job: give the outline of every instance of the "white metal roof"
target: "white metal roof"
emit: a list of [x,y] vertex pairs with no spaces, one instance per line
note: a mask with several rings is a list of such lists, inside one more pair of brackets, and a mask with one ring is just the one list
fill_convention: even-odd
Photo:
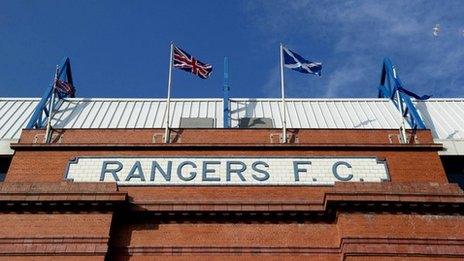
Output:
[[447,99],[430,99],[426,101],[414,101],[417,109],[427,128],[431,129],[434,138],[436,142],[443,143],[446,150],[441,154],[458,155],[464,155],[464,98],[455,98],[451,99],[445,98]]
[[[393,129],[398,128],[401,120],[398,112],[390,101],[386,99],[286,99],[287,113],[287,123],[289,128],[332,128]],[[75,98],[64,100],[58,105],[51,124],[56,128],[158,128],[162,128],[166,125],[164,119],[166,107],[166,99],[126,99]],[[35,98],[0,98],[0,140],[19,138],[21,129],[25,127],[30,118],[39,99]],[[214,118],[216,128],[221,128],[223,124],[223,114],[222,99],[171,99],[171,126],[175,128],[179,126],[181,118]],[[231,115],[231,127],[238,127],[238,118],[251,117],[263,117],[272,119],[276,128],[280,128],[282,124],[282,105],[280,99],[230,99]]]
[[[287,123],[288,128],[320,128],[343,129],[398,129],[401,123],[401,115],[390,100],[386,99],[286,99]],[[281,128],[283,124],[283,112],[281,99],[231,99],[231,127],[237,127],[240,118],[271,118],[274,123],[274,127]]]
[[35,108],[39,101],[39,99],[33,98],[0,98],[0,140],[20,139],[19,138],[21,130],[26,126]]
[[[59,105],[58,109],[53,118],[52,125],[56,128],[70,129],[77,128],[147,128],[164,128],[166,123],[165,118],[166,103],[165,99],[100,99],[96,98],[88,99],[82,99],[75,98],[65,100]],[[215,127],[219,128],[223,126],[223,116],[222,99],[171,99],[170,108],[170,118],[171,126],[175,128],[179,127],[181,118],[213,118]]]
[[[401,116],[390,100],[386,99],[286,99],[288,128],[321,128],[344,129],[398,129],[401,121]],[[164,118],[166,106],[166,99],[113,99],[91,98],[74,98],[64,100],[58,105],[58,109],[53,118],[52,125],[56,128],[162,128],[166,125]],[[431,99],[423,102],[415,101],[418,110],[426,126],[430,128],[435,139],[439,142],[453,142],[450,146],[458,147],[452,153],[458,152],[464,155],[464,99]],[[19,139],[21,131],[27,124],[39,99],[35,98],[0,98],[0,155],[9,142]],[[213,118],[215,127],[222,128],[223,124],[223,108],[222,99],[171,99],[171,126],[175,128],[179,127],[181,118]],[[236,129],[240,118],[270,118],[275,128],[280,128],[282,124],[282,104],[280,99],[244,99],[234,98],[230,100],[231,120],[231,127]]]
[[416,107],[427,128],[430,128],[435,138],[440,139],[464,139],[464,99],[430,99],[426,101],[415,101]]

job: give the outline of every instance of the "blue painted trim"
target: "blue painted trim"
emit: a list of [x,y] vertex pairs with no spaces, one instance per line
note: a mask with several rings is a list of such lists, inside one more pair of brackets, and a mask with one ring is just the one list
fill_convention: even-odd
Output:
[[382,68],[380,82],[378,89],[378,98],[388,98],[392,100],[395,105],[398,109],[402,106],[404,114],[403,117],[407,117],[406,118],[409,124],[413,129],[427,129],[422,119],[418,113],[416,108],[412,102],[411,97],[403,92],[399,92],[401,102],[399,105],[395,96],[399,88],[402,88],[403,85],[401,81],[397,72],[395,80],[393,70],[393,64],[389,58],[384,58]]

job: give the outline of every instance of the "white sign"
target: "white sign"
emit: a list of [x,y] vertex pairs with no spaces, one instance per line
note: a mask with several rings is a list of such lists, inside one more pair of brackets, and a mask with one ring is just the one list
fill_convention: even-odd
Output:
[[388,170],[385,162],[373,157],[265,157],[261,158],[241,157],[106,157],[79,157],[70,161],[65,174],[65,178],[78,182],[116,182],[120,185],[332,185],[336,182],[379,182],[389,179]]

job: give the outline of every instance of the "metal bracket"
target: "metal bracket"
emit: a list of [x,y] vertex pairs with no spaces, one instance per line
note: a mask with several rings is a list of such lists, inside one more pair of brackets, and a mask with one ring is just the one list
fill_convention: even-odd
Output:
[[[282,138],[282,133],[271,133],[270,136],[270,143],[282,143],[283,137]],[[286,136],[287,144],[290,143],[299,143],[299,139],[297,135],[292,133],[287,133]]]
[[399,144],[403,141],[401,141],[401,136],[398,134],[388,134],[388,139],[390,144]]
[[[62,143],[64,135],[61,133],[53,133],[51,139],[51,143]],[[46,143],[46,135],[44,134],[37,134],[34,136],[33,143]]]
[[153,135],[152,142],[155,143],[163,143],[164,141],[164,133],[154,133]]
[[[154,133],[153,135],[152,142],[155,143],[164,143],[165,134],[160,132],[161,133]],[[169,132],[170,134],[170,139],[171,143],[181,143],[181,137],[177,133]]]
[[[400,134],[388,134],[388,139],[390,144],[402,144],[402,142]],[[416,134],[412,134],[408,133],[406,136],[406,144],[410,144],[411,143],[416,144],[420,144],[420,142]]]

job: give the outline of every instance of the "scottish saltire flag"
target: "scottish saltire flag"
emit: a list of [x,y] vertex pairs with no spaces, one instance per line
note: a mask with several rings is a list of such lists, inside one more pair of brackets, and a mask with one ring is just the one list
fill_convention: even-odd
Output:
[[285,47],[281,47],[283,48],[284,62],[284,66],[293,70],[303,73],[314,74],[320,76],[321,76],[322,64],[323,63],[315,62],[311,62],[305,59],[296,53],[290,50]]
[[212,66],[197,60],[192,56],[178,47],[174,46],[173,49],[173,66],[182,70],[189,72],[198,76],[201,78],[205,79],[209,77],[212,71]]

